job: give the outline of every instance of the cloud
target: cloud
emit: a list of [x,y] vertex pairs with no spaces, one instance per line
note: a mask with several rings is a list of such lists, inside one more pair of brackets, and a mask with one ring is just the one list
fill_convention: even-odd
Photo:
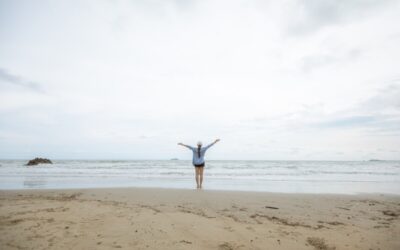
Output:
[[314,124],[316,127],[321,128],[336,128],[353,127],[364,126],[368,124],[370,124],[376,121],[375,117],[369,116],[353,116],[351,117],[343,117],[336,119],[328,121],[324,121],[319,123]]
[[377,89],[375,95],[369,98],[360,104],[358,108],[360,112],[370,112],[382,114],[395,114],[400,115],[400,79],[394,79],[389,81],[385,87]]
[[327,129],[331,130],[342,131],[345,129],[350,130],[354,130],[360,132],[365,135],[369,136],[384,135],[392,135],[400,136],[400,116],[377,115],[365,116],[360,116],[356,115],[354,116],[339,116],[328,119],[320,122],[316,122],[309,124],[304,124],[307,128],[312,130],[319,129]]
[[[309,123],[297,123],[304,124],[301,126],[309,126],[320,129],[334,129],[338,130],[347,129],[357,129],[363,131],[364,134],[369,135],[400,135],[400,82],[397,78],[388,82],[386,86],[380,88],[375,90],[373,95],[366,99],[357,103],[352,107],[335,112],[331,114],[318,115],[320,121],[316,121]],[[299,120],[304,120],[304,116],[299,118]]]
[[344,52],[345,53],[338,53],[337,51],[329,53],[304,56],[301,60],[302,60],[301,65],[302,70],[307,73],[314,70],[318,69],[320,67],[328,66],[332,64],[343,63],[347,63],[352,62],[358,58],[362,55],[362,51],[358,49],[352,49],[352,50]]
[[43,90],[40,84],[36,82],[28,80],[25,79],[20,76],[9,73],[8,71],[3,68],[0,68],[0,84],[3,83],[7,84],[11,84],[19,86],[39,92],[43,92]]
[[291,12],[293,16],[288,26],[288,32],[292,35],[307,35],[318,31],[326,27],[334,25],[341,25],[346,23],[359,21],[367,17],[369,18],[382,9],[381,7],[386,6],[392,3],[397,3],[393,0],[354,0],[350,1],[342,0],[299,0],[292,7]]
[[253,119],[244,120],[238,125],[238,129],[243,129],[264,131],[271,134],[292,134],[294,139],[298,134],[306,134],[331,133],[331,135],[346,133],[348,132],[365,136],[400,136],[400,82],[397,78],[385,82],[386,86],[375,89],[369,97],[359,101],[351,106],[331,112],[326,112],[324,103],[319,103],[312,105],[299,105],[295,110],[277,115],[273,115],[257,117]]
[[[376,147],[392,150],[399,148],[398,126],[400,91],[398,77],[400,50],[397,42],[400,32],[398,6],[392,1],[346,1],[340,0],[276,1],[98,1],[17,2],[10,1],[2,5],[4,25],[0,25],[1,42],[0,47],[0,115],[8,119],[0,119],[0,147],[17,156],[27,144],[63,158],[74,157],[78,151],[80,158],[170,158],[176,154],[176,142],[194,143],[199,139],[206,141],[221,137],[223,143],[212,151],[221,159],[310,159],[314,158],[359,159]],[[8,156],[0,149],[0,157]]]

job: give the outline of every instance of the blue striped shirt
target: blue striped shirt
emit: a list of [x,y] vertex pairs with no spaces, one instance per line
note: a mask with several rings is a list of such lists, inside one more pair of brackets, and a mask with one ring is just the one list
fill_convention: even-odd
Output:
[[200,152],[200,158],[198,155],[198,149],[199,148],[195,147],[188,146],[188,148],[192,150],[193,154],[193,158],[192,161],[193,165],[200,165],[206,162],[204,160],[205,153],[209,148],[215,144],[216,143],[212,143],[205,147],[201,147]]

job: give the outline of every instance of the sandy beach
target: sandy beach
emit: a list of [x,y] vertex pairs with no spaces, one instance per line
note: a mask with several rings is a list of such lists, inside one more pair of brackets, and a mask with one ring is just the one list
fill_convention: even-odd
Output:
[[314,249],[400,249],[400,197],[388,195],[348,195],[282,194],[275,193],[164,189],[118,188],[110,189],[31,190],[0,191],[0,239],[1,249],[109,249],[113,248],[132,249]]

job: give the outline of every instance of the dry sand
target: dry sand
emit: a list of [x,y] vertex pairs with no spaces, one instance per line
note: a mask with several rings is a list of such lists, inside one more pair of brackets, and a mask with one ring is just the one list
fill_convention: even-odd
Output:
[[385,195],[317,195],[195,190],[149,189],[126,188],[122,189],[49,190],[0,191],[0,249],[110,249],[114,248],[131,249],[294,249],[400,249],[400,197]]

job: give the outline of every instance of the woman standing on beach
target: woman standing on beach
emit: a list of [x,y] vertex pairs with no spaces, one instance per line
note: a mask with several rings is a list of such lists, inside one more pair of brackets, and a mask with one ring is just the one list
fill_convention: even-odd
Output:
[[197,189],[201,189],[202,187],[203,178],[203,174],[205,163],[204,159],[205,153],[209,148],[219,141],[221,140],[217,138],[214,142],[205,147],[202,147],[202,143],[199,141],[197,144],[197,148],[186,145],[182,143],[177,144],[188,148],[193,151],[193,158],[192,162],[195,168],[195,177],[197,185]]

